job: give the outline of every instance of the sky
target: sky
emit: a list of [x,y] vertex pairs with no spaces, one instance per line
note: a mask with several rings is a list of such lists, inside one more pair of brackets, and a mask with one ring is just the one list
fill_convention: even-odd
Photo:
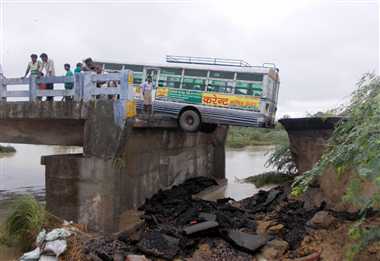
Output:
[[379,8],[377,0],[209,0],[131,0],[105,1],[52,1],[0,0],[0,61],[7,77],[18,77],[24,74],[30,54],[46,52],[55,62],[57,74],[63,74],[63,63],[73,64],[87,57],[114,62],[163,63],[167,54],[178,55],[242,59],[253,65],[274,62],[280,69],[281,80],[277,118],[287,115],[298,117],[333,108],[348,100],[362,74],[368,72],[379,72]]

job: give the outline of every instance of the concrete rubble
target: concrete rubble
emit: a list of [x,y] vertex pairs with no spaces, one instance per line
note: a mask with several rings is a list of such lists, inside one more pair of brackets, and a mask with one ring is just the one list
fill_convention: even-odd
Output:
[[[321,252],[326,257],[319,245],[324,242],[318,240],[318,233],[334,225],[338,221],[342,223],[352,222],[357,216],[351,213],[331,211],[322,204],[320,207],[308,209],[304,207],[304,202],[288,197],[289,188],[285,186],[277,187],[269,191],[261,191],[253,196],[237,202],[227,199],[212,201],[203,200],[193,195],[217,183],[213,179],[205,177],[190,178],[182,184],[160,192],[145,201],[144,205],[139,209],[142,213],[142,223],[136,229],[129,231],[124,231],[114,234],[88,237],[80,243],[85,260],[104,261],[120,261],[177,260],[195,261],[238,260],[246,261],[259,260],[315,261],[321,259]],[[70,231],[63,229],[57,229],[47,233],[42,231],[37,238],[39,248],[29,254],[41,255],[48,248],[55,258],[66,254],[64,244],[58,244],[68,236]],[[50,243],[46,244],[46,239],[51,239]]]

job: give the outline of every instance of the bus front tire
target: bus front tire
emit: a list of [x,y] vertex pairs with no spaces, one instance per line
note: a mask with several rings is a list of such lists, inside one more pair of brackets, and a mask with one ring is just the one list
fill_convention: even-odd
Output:
[[187,132],[197,132],[201,124],[201,121],[200,116],[196,111],[192,110],[187,110],[183,112],[182,112],[179,118],[179,125],[181,128],[183,130]]

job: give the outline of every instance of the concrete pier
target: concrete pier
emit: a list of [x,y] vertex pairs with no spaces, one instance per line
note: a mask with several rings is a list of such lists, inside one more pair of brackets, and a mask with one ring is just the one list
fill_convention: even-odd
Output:
[[83,146],[83,154],[55,155],[42,157],[41,163],[46,166],[46,199],[48,211],[62,218],[87,225],[90,231],[112,232],[118,229],[120,215],[127,210],[134,209],[159,190],[181,183],[187,178],[197,176],[206,176],[221,179],[225,178],[225,153],[224,146],[228,127],[217,127],[213,133],[186,133],[179,129],[175,120],[162,116],[146,117],[142,120],[124,118],[120,101],[100,100],[69,102],[0,102],[0,142],[58,145],[70,145]]

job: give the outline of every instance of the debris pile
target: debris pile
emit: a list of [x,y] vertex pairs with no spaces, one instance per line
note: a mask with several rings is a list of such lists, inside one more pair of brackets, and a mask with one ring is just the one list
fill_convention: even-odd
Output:
[[[272,189],[268,191],[261,191],[253,196],[237,202],[230,198],[213,201],[207,201],[194,197],[194,194],[216,183],[213,179],[202,177],[187,180],[184,184],[159,192],[145,202],[139,210],[144,211],[142,218],[144,222],[140,228],[132,233],[122,232],[115,236],[94,238],[86,242],[84,248],[85,253],[90,259],[98,261],[127,260],[141,260],[158,259],[173,260],[179,257],[189,260],[252,260],[253,256],[260,255],[269,260],[297,260],[297,258],[314,258],[319,259],[320,252],[311,250],[300,252],[301,246],[308,232],[317,226],[325,228],[334,223],[336,218],[345,214],[327,211],[324,204],[317,208],[306,209],[303,202],[288,197],[289,188],[285,186]],[[326,223],[322,221],[327,217]]]
[[36,239],[36,248],[32,251],[25,253],[20,259],[20,261],[45,260],[57,260],[60,255],[64,253],[67,247],[67,243],[66,239],[72,235],[72,232],[68,229],[62,228],[58,228],[48,232],[44,229],[39,233]]

